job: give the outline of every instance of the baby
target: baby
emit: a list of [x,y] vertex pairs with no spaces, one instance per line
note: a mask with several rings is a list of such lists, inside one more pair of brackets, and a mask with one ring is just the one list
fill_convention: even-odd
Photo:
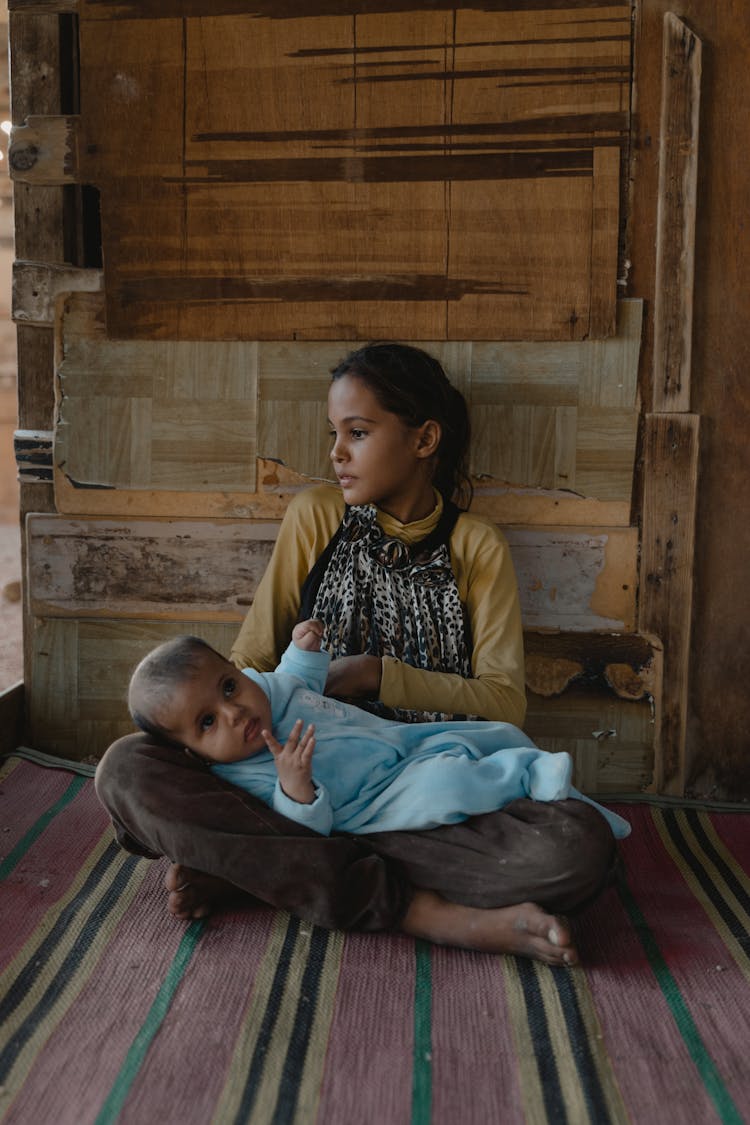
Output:
[[575,797],[594,805],[608,821],[616,838],[631,831],[627,822],[571,787],[572,763],[568,753],[548,753],[538,748],[519,728],[503,722],[459,721],[411,724],[381,718],[324,694],[330,656],[321,649],[322,624],[312,619],[299,623],[275,673],[239,670],[200,638],[182,635],[157,647],[135,668],[128,691],[132,720],[144,731],[200,756],[218,776],[252,793],[280,813],[326,836],[333,830],[358,834],[404,829],[421,830],[459,822],[473,815],[494,811],[523,796],[546,802]]

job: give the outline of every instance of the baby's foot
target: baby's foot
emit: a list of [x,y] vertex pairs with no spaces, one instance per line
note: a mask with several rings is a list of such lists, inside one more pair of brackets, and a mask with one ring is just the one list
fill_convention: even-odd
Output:
[[543,753],[533,761],[528,770],[529,786],[529,796],[535,800],[547,802],[566,799],[569,795],[572,779],[573,765],[571,756],[567,752]]
[[[175,917],[185,920],[192,920],[207,917],[215,910],[234,905],[243,900],[242,892],[234,885],[219,878],[180,864],[171,864],[165,879],[165,886],[168,892],[168,908]],[[244,896],[248,902],[250,896]]]

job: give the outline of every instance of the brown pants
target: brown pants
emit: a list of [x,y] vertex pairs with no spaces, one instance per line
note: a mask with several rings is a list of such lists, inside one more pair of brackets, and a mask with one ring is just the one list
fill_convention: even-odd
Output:
[[597,896],[610,879],[615,860],[615,843],[605,819],[592,807],[575,799],[547,804],[521,798],[498,812],[473,817],[463,823],[420,832],[404,831],[355,836],[340,834],[325,838],[273,811],[249,794],[216,778],[203,764],[142,734],[134,734],[115,741],[97,767],[96,793],[111,816],[118,842],[129,851],[154,858],[161,856],[228,881],[251,896],[327,928],[373,930],[397,928],[416,887],[434,890],[454,903],[485,908],[531,901],[556,914],[575,912]]

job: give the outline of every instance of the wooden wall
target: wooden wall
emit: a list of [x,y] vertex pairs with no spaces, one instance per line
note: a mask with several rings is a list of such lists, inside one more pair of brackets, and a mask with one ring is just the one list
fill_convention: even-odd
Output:
[[[356,339],[384,335],[425,343],[440,355],[472,404],[477,507],[507,529],[517,568],[527,635],[528,727],[544,746],[573,750],[580,782],[593,791],[714,785],[734,796],[745,782],[740,744],[747,734],[738,693],[726,715],[712,703],[719,676],[702,650],[715,615],[738,640],[740,566],[719,569],[700,519],[694,523],[699,435],[704,462],[719,455],[714,422],[733,427],[698,326],[720,337],[720,302],[699,267],[716,259],[701,210],[708,181],[695,118],[701,40],[721,42],[740,74],[743,44],[706,5],[703,33],[685,17],[665,32],[663,5],[635,6],[635,87],[630,89],[630,5],[552,4],[545,10],[449,10],[436,3],[415,22],[407,8],[333,18],[279,11],[236,22],[237,5],[165,4],[80,4],[80,82],[55,95],[32,80],[39,53],[65,74],[73,18],[17,0],[11,7],[11,58],[20,76],[13,106],[17,225],[16,314],[28,456],[22,502],[28,521],[27,641],[28,731],[37,746],[73,756],[97,756],[127,723],[122,706],[127,669],[151,641],[193,623],[225,647],[245,607],[289,493],[326,470],[321,411],[328,368]],[[664,348],[679,324],[693,370],[676,395],[662,392],[664,370],[686,372]],[[696,268],[695,333],[690,333],[692,275],[677,284],[662,253],[676,240]],[[84,181],[100,191],[104,269],[91,255]],[[217,567],[213,586],[195,575],[219,547],[244,576],[240,589]],[[681,175],[688,200],[697,167],[701,169],[692,215],[675,206],[668,176]],[[677,172],[656,157],[677,127],[685,131]],[[251,29],[264,46],[251,63],[241,45]],[[740,448],[729,441],[728,463],[742,480]],[[709,98],[722,88],[709,51]],[[257,127],[250,92],[272,126]],[[706,722],[731,737],[708,744]],[[699,566],[715,579],[716,611]],[[272,79],[280,83],[278,104],[265,101]],[[34,208],[46,217],[38,231],[30,221]],[[662,65],[668,40],[675,66]]]
[[[686,561],[694,580],[689,669],[685,682],[687,717],[684,751],[685,790],[694,796],[750,797],[750,698],[745,677],[750,635],[750,587],[747,581],[750,527],[743,514],[750,485],[747,433],[750,402],[750,362],[747,321],[750,294],[747,265],[746,204],[750,190],[750,164],[739,139],[750,127],[750,13],[746,5],[735,0],[717,5],[707,0],[687,0],[678,7],[681,19],[702,44],[699,153],[694,201],[695,234],[692,353],[687,409],[700,423],[700,456],[699,461],[694,550]],[[654,319],[651,313],[658,299],[655,253],[659,168],[657,140],[660,128],[663,19],[672,6],[664,0],[649,0],[635,6],[635,87],[633,194],[629,219],[632,268],[627,291],[644,296],[647,308],[640,380],[647,402],[664,369],[653,363]]]

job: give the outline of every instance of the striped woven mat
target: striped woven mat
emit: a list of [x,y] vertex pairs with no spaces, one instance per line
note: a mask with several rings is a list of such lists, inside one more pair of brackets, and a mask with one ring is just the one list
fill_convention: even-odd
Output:
[[162,882],[166,866],[129,856],[116,847],[89,778],[13,757],[0,764],[0,1118],[15,1125],[274,1123],[337,1125],[483,1125],[490,1123],[705,1123],[750,1121],[750,815],[636,805],[621,808],[635,828],[622,847],[626,876],[579,920],[577,937],[585,967],[565,971],[518,959],[429,946],[400,935],[330,933],[270,909],[230,913],[187,925],[166,914]]

